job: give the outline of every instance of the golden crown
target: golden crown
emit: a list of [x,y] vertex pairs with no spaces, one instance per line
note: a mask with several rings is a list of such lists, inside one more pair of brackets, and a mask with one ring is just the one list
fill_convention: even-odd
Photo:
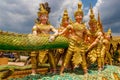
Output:
[[82,10],[82,2],[79,2],[78,5],[78,9],[79,10],[75,11],[74,16],[81,15],[83,16],[84,14]]
[[90,7],[90,16],[89,25],[95,23],[97,23],[97,21],[94,16],[93,10],[91,4]]
[[63,15],[64,16],[68,16],[67,8],[66,10],[65,8]]
[[112,33],[111,29],[109,28],[107,32],[108,35],[111,35]]
[[41,16],[43,14],[47,14],[48,16],[48,12],[44,7],[42,3],[38,6],[40,6],[40,9],[37,14],[39,15],[37,16]]
[[69,18],[68,14],[67,9],[65,9],[63,14],[62,21],[63,23],[64,20],[68,20]]

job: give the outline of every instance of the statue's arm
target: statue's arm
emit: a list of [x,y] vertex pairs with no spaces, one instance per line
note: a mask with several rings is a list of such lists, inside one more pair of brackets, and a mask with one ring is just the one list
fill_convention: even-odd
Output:
[[102,37],[102,33],[100,32],[99,31],[98,36],[92,44],[88,47],[88,51],[90,51],[92,48],[98,44],[99,44],[100,38]]
[[72,28],[72,27],[73,26],[69,25],[65,28],[60,32],[59,31],[59,35],[65,34],[64,33]]
[[33,26],[32,30],[32,34],[37,35],[37,26]]
[[53,36],[56,37],[58,36],[58,30],[56,29],[52,26],[50,26],[52,32],[54,32]]

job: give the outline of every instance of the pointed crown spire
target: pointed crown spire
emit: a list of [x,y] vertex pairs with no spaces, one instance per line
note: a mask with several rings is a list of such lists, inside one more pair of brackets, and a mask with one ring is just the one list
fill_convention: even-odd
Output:
[[43,14],[47,14],[48,16],[48,11],[45,9],[43,4],[41,2],[39,6],[40,7],[38,12],[38,16],[41,16]]
[[93,19],[94,17],[93,8],[92,10],[92,5],[90,3],[90,18]]
[[111,35],[112,33],[111,29],[109,28],[107,32],[108,35]]
[[65,8],[63,15],[64,16],[68,16],[67,8],[66,10]]
[[69,18],[68,14],[67,9],[65,9],[63,14],[62,21],[63,22],[66,20],[70,19]]
[[98,22],[97,20],[98,24],[98,28],[100,28],[103,32],[103,27],[101,22],[99,10],[98,13]]
[[75,11],[74,16],[81,15],[83,16],[84,14],[82,10],[82,2],[79,2],[78,5],[78,9],[79,10]]
[[101,24],[100,14],[98,10],[98,23]]
[[97,19],[96,21],[93,11],[91,3],[90,6],[90,14],[89,18],[90,16],[89,25],[95,23],[97,23]]
[[98,10],[98,22],[102,22],[100,20],[100,14]]

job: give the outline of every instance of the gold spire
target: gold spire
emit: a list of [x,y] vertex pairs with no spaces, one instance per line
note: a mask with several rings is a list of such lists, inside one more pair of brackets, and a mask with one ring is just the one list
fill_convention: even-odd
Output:
[[100,15],[99,10],[98,13],[98,23],[101,24]]
[[79,2],[78,5],[78,9],[79,10],[75,11],[74,16],[81,15],[83,16],[84,15],[82,9],[82,2]]
[[92,5],[90,3],[90,18],[93,19],[94,17],[93,8],[92,10]]
[[112,33],[111,29],[109,28],[107,32],[108,35],[111,35]]
[[97,23],[97,20],[95,19],[92,7],[91,3],[90,6],[90,14],[89,18],[90,16],[89,25],[95,23]]
[[48,16],[48,12],[44,7],[42,3],[39,5],[40,9],[38,12],[38,16],[40,16],[42,14],[47,14]]
[[98,28],[102,29],[100,30],[103,31],[103,27],[101,22],[99,10],[98,13],[98,22],[97,20],[98,24]]

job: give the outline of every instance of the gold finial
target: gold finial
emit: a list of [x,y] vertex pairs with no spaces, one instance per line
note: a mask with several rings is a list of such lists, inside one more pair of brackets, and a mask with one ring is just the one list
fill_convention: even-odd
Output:
[[95,19],[92,7],[91,3],[90,6],[90,16],[89,25],[94,23],[97,24],[97,20]]
[[93,19],[94,17],[93,8],[92,10],[92,5],[90,3],[90,18]]
[[107,32],[108,35],[111,35],[112,33],[111,29],[109,28]]
[[78,2],[78,9],[81,9],[82,5],[82,2]]
[[74,16],[81,15],[83,16],[84,14],[82,10],[82,2],[79,2],[78,5],[78,9],[79,10],[75,11]]
[[40,9],[38,13],[38,16],[41,16],[43,14],[47,14],[48,16],[48,12],[44,7],[42,3],[38,6],[40,6]]
[[93,13],[92,6],[91,2],[90,5],[90,12]]

